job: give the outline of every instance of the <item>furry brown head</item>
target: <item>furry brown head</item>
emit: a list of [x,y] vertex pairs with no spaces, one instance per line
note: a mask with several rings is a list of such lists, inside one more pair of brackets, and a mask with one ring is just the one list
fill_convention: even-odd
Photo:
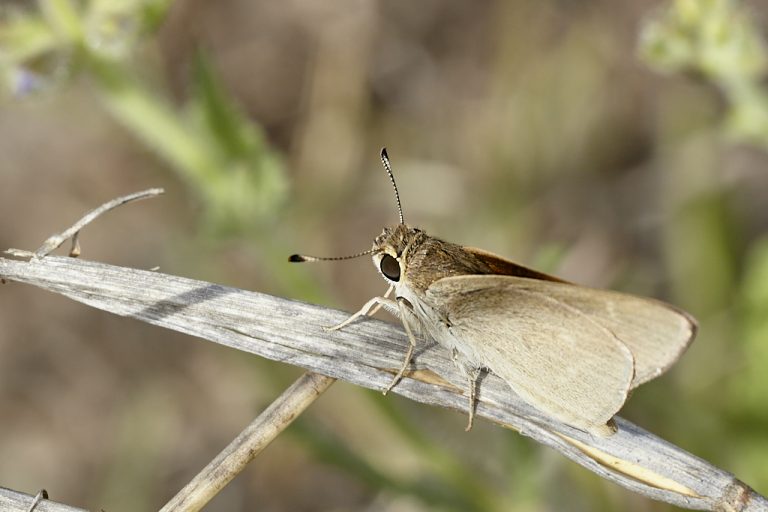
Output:
[[[411,287],[423,292],[435,281],[447,277],[463,275],[492,273],[492,269],[479,258],[461,246],[428,236],[423,230],[412,228],[403,223],[384,229],[381,235],[376,238],[372,247],[374,264],[381,274],[391,283],[403,280]],[[385,267],[391,263],[387,256],[395,259],[399,265],[400,270],[398,278],[393,280],[394,274]]]

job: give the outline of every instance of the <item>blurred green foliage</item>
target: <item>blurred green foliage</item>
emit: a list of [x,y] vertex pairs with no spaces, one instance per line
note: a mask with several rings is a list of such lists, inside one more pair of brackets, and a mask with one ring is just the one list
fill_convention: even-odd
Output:
[[768,146],[768,93],[762,83],[768,68],[768,51],[750,9],[739,0],[673,0],[661,13],[647,22],[641,34],[640,54],[648,64],[657,69],[666,72],[698,74],[721,89],[729,103],[726,127],[736,138]]
[[158,73],[146,62],[146,39],[161,21],[171,2],[167,0],[39,0],[37,11],[8,9],[0,31],[0,77],[5,98],[54,92],[76,78],[88,78],[104,106],[118,122],[170,164],[186,181],[204,204],[205,219],[212,231],[242,233],[272,221],[285,199],[287,184],[280,156],[267,145],[260,127],[249,120],[223,89],[203,51],[198,53],[191,75],[187,101],[178,107],[153,77]]

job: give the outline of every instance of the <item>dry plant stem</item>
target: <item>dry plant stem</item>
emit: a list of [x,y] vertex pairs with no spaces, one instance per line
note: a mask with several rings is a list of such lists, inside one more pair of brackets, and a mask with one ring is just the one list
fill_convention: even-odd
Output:
[[[383,390],[399,368],[409,341],[400,327],[370,318],[362,319],[349,325],[342,331],[326,332],[322,326],[337,324],[349,315],[343,312],[281,298],[155,272],[119,267],[76,259],[50,256],[26,261],[0,258],[0,278],[30,284],[68,297],[94,307],[161,326],[375,390]],[[552,448],[599,475],[645,496],[689,509],[743,512],[768,512],[768,500],[728,473],[617,416],[618,433],[608,438],[597,438],[542,415],[523,401],[498,377],[490,374],[484,377],[478,389],[477,418],[483,418],[514,430]],[[437,346],[419,346],[411,369],[391,391],[419,402],[468,412],[465,379],[452,362],[449,353]],[[457,429],[466,418],[457,416]]]
[[127,203],[156,196],[161,194],[165,191],[159,187],[150,189],[119,197],[108,202],[90,211],[68,229],[50,237],[35,251],[34,255],[37,259],[44,257],[60,246],[68,239],[72,238],[72,248],[70,252],[70,256],[78,256],[80,252],[78,241],[78,234],[81,229],[103,214],[117,207]]
[[[0,487],[0,512],[28,512],[34,503],[33,512],[88,512],[84,509],[78,508],[48,500],[47,496],[38,493],[38,496],[23,493]],[[38,500],[36,504],[35,500]]]
[[307,372],[296,381],[244,430],[213,460],[191,481],[161,509],[161,512],[181,511],[192,512],[200,510],[238,474],[243,470],[246,465],[299,416],[302,412],[332,384],[336,379],[313,373]]

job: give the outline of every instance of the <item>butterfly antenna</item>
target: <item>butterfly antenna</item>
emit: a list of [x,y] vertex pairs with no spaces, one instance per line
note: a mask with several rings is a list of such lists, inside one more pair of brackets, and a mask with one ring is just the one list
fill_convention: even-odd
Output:
[[[374,248],[353,255],[338,257],[319,257],[308,255],[294,254],[289,257],[289,262],[306,262],[329,261],[336,261],[352,259],[377,252]],[[386,148],[382,148],[381,153],[381,161],[388,175],[394,190],[399,216],[400,224],[404,224],[404,218],[399,194],[387,153]]]
[[342,260],[353,259],[362,256],[372,254],[374,251],[374,249],[369,249],[369,250],[352,255],[345,256],[339,257],[319,257],[307,255],[294,254],[289,257],[289,262],[305,262],[328,261],[337,261]]
[[394,190],[399,216],[400,224],[404,224],[404,218],[399,194],[398,190],[393,174],[390,162],[388,156],[385,146],[381,151],[381,160],[384,167],[388,175]]

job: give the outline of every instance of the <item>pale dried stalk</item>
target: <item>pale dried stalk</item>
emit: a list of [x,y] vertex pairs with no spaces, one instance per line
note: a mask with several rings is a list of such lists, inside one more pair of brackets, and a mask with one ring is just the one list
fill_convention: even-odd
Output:
[[[0,487],[0,512],[27,512],[35,501],[36,495],[31,495]],[[86,510],[55,502],[44,498],[35,504],[33,512],[87,512]]]
[[307,371],[249,425],[213,460],[190,482],[159,511],[162,512],[196,512],[204,506],[234,478],[259,453],[287,427],[317,398],[333,383],[335,379]]
[[[41,287],[103,310],[155,324],[376,390],[384,389],[399,367],[408,342],[401,328],[373,319],[356,322],[339,332],[327,333],[321,326],[338,324],[347,313],[267,295],[164,274],[59,257],[23,261],[0,258],[0,277]],[[501,379],[489,374],[480,387],[477,416],[515,430],[555,449],[590,470],[635,492],[688,509],[719,511],[768,512],[768,500],[725,471],[721,470],[627,421],[617,417],[618,433],[605,439],[600,439],[547,418],[518,398]],[[417,370],[406,376],[392,391],[417,401],[466,412],[467,401],[463,394],[463,379],[444,350],[433,345],[417,354],[415,364]]]

